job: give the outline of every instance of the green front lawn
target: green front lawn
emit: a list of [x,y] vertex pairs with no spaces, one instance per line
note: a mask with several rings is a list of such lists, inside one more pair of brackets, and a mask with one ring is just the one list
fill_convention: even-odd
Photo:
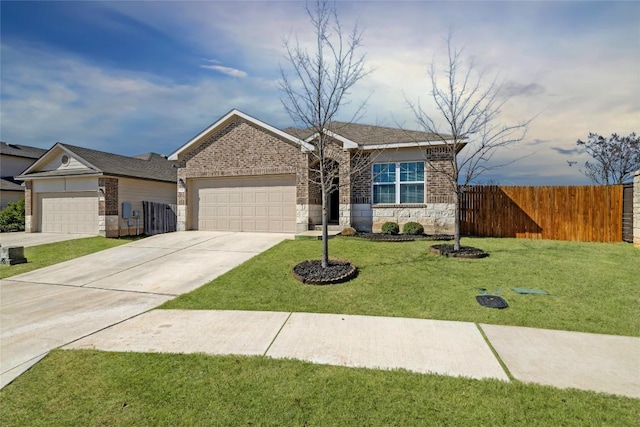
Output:
[[477,380],[411,373],[404,371],[381,371],[318,365],[293,360],[275,360],[259,357],[151,354],[56,350],[13,383],[0,392],[0,417],[3,426],[101,426],[105,425],[220,426],[403,426],[433,425],[476,426],[490,425],[509,426],[517,425],[633,426],[640,417],[639,400],[575,390],[562,390],[544,386],[494,380]]
[[[490,253],[488,258],[471,260],[446,258],[430,253],[428,248],[435,242],[425,241],[388,243],[341,237],[330,240],[330,256],[353,261],[360,269],[359,277],[347,283],[329,286],[302,285],[291,276],[291,269],[298,262],[319,257],[321,249],[319,241],[286,241],[252,259],[201,288],[166,303],[160,308],[183,309],[222,309],[336,313],[453,320],[634,336],[640,336],[640,252],[627,243],[607,244],[518,239],[465,238],[461,244],[478,247]],[[504,297],[511,307],[503,310],[485,308],[476,303],[479,287]],[[551,295],[521,295],[510,291],[512,287],[542,289]]]
[[140,238],[139,237],[107,238],[98,236],[92,237],[65,241],[24,248],[24,253],[28,263],[9,266],[4,265],[0,266],[0,279],[6,278],[65,261],[100,251],[131,242]]

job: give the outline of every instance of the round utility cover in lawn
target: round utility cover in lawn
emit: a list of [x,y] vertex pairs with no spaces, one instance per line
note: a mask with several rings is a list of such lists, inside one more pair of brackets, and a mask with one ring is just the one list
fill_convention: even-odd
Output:
[[479,295],[475,297],[477,301],[480,305],[491,308],[496,308],[500,309],[507,308],[508,306],[507,302],[502,298],[498,296],[490,295]]

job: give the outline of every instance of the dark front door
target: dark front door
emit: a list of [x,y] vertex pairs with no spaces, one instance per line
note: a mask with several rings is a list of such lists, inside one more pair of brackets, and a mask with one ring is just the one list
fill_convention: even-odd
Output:
[[329,200],[329,223],[339,223],[339,205],[340,207],[339,197],[338,180],[337,177],[334,181],[334,186],[335,190],[330,193]]

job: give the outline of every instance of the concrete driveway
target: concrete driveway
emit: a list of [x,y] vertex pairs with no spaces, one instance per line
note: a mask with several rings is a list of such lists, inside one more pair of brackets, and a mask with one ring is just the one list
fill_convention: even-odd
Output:
[[72,342],[147,311],[178,295],[197,288],[263,251],[292,236],[285,234],[210,232],[190,231],[158,235],[0,281],[0,389],[46,355],[50,350]]

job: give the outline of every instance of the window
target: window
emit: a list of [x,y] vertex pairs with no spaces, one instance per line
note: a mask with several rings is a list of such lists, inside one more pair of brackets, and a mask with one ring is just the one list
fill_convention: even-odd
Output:
[[400,162],[396,163],[381,163],[373,165],[373,204],[401,204],[424,203],[424,162]]

